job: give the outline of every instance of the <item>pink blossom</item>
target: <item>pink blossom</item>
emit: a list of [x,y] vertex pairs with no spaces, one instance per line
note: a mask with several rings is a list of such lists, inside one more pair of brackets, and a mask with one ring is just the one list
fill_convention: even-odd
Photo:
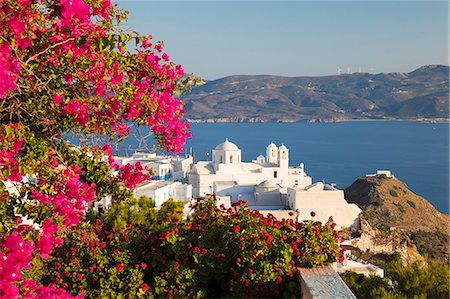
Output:
[[128,135],[129,133],[129,128],[125,123],[115,122],[114,123],[112,128],[114,132],[120,135]]
[[4,150],[3,149],[0,153],[0,167],[3,167],[15,164],[16,162],[16,160],[14,158],[12,153],[8,151]]
[[11,49],[8,43],[4,42],[0,42],[0,98],[4,98],[8,93],[9,91],[13,91],[17,88],[16,84],[16,80],[17,80],[19,76],[20,66],[18,61],[16,57],[12,55]]
[[76,100],[72,100],[68,105],[64,107],[64,111],[65,111],[70,115],[71,115],[75,116],[74,121],[78,122],[80,125],[85,126],[89,118],[88,110],[88,106],[86,104],[80,103]]
[[130,164],[122,165],[120,168],[119,178],[124,182],[125,186],[129,189],[133,189],[139,184],[145,180],[147,180],[151,177],[147,174],[142,173],[142,168],[139,162],[135,164],[135,170]]
[[53,249],[55,241],[55,233],[59,230],[58,226],[53,224],[53,222],[51,218],[49,218],[44,221],[42,225],[42,229],[40,233],[40,237],[37,243],[37,247],[41,255],[44,259],[46,259]]
[[4,293],[6,297],[16,298],[18,293],[18,288],[13,284],[21,280],[21,268],[29,268],[32,257],[33,249],[32,243],[26,241],[14,230],[10,235],[6,237],[4,242],[0,247],[3,249],[0,253],[0,294]]
[[53,100],[56,106],[60,106],[62,101],[62,93],[58,92],[53,95]]

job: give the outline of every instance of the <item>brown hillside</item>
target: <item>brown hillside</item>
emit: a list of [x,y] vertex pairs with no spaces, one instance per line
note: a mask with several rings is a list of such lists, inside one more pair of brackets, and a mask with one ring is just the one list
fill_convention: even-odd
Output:
[[383,225],[388,228],[393,227],[410,231],[422,230],[424,231],[447,230],[449,223],[449,215],[443,214],[438,211],[424,198],[415,194],[409,190],[406,184],[395,178],[388,178],[384,176],[378,176],[376,177],[366,177],[358,179],[349,187],[345,189],[345,196],[348,202],[355,203],[363,210],[370,220],[371,224]]
[[389,178],[385,176],[378,176],[374,177],[365,177],[357,179],[352,185],[345,189],[345,196],[348,202],[357,204],[363,210],[363,214],[366,220],[374,227],[386,232],[396,230],[400,230],[406,232],[414,242],[421,254],[425,254],[430,258],[440,260],[448,261],[449,247],[449,215],[441,213],[434,208],[427,200],[422,197],[415,194],[409,190],[406,184],[395,178]]

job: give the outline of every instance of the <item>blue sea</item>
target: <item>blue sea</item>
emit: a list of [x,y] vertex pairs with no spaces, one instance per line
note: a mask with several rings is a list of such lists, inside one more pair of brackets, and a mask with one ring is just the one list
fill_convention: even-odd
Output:
[[[288,147],[291,167],[303,162],[307,172],[315,181],[324,181],[328,183],[334,183],[341,189],[348,187],[358,178],[368,173],[374,173],[378,169],[390,169],[396,177],[406,183],[413,192],[424,197],[441,212],[449,213],[449,123],[430,123],[399,121],[353,121],[352,122],[324,123],[191,123],[192,138],[188,140],[185,149],[187,153],[192,146],[196,160],[205,160],[207,151],[211,158],[211,150],[226,138],[238,145],[242,152],[242,161],[251,161],[261,154],[265,155],[266,146],[272,142],[279,146],[283,144]],[[134,141],[130,138],[126,143],[133,145]]]

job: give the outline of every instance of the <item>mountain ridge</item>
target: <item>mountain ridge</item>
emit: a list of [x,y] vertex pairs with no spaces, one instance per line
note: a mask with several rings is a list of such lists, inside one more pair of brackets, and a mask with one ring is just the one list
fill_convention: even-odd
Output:
[[449,121],[449,67],[442,65],[426,65],[408,73],[382,73],[378,74],[360,73],[320,76],[287,77],[268,75],[234,75],[207,82],[206,84],[194,88],[192,92],[181,97],[185,107],[185,117],[192,122],[294,122],[303,121],[316,122],[320,121],[327,122],[367,119],[389,119]]

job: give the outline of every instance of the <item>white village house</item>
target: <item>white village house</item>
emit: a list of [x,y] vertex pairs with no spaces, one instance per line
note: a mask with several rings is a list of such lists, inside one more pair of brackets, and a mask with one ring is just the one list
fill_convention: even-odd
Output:
[[[192,155],[180,156],[162,156],[155,153],[146,153],[138,152],[129,157],[114,156],[114,160],[120,166],[128,164],[134,165],[139,162],[143,168],[147,168],[152,177],[150,181],[145,181],[138,185],[133,192],[136,197],[146,196],[149,200],[153,201],[156,207],[160,207],[164,202],[171,198],[188,204],[192,198],[192,186],[185,183],[186,179],[186,175],[193,163],[193,159]],[[105,197],[94,203],[94,208],[96,212],[101,212],[111,204],[111,197]]]

